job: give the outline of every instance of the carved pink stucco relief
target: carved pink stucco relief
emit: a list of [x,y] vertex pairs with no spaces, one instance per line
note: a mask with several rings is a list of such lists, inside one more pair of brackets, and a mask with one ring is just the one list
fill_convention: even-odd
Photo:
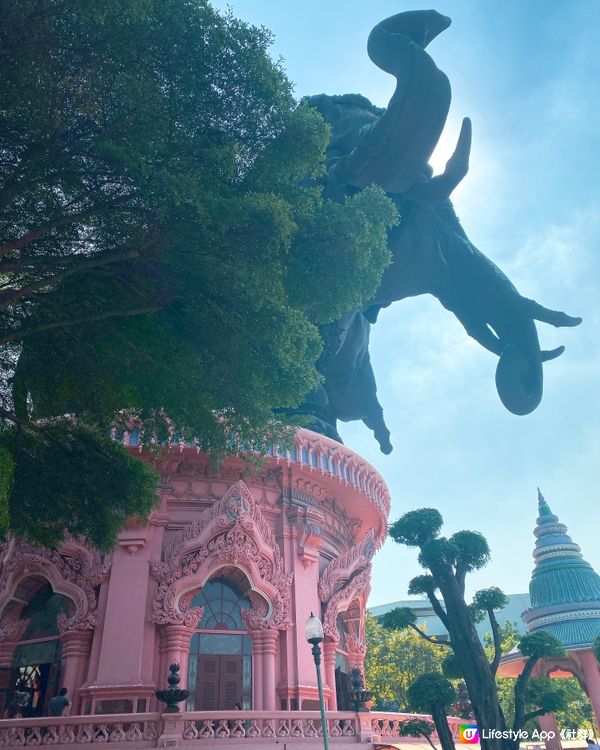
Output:
[[106,576],[110,567],[110,563],[105,562],[99,552],[75,540],[67,540],[57,549],[51,549],[13,537],[0,545],[0,612],[10,599],[18,582],[26,576],[38,574],[48,579],[55,591],[69,597],[74,603],[75,611],[70,617],[62,613],[58,616],[58,624],[61,632],[76,630],[90,630],[95,627],[97,619],[97,601],[94,589]]
[[285,572],[283,561],[275,536],[248,488],[243,481],[238,481],[211,507],[207,509],[177,534],[165,550],[164,562],[151,562],[151,572],[158,584],[152,607],[152,621],[161,624],[198,622],[200,614],[189,607],[185,594],[202,585],[213,572],[226,565],[235,565],[246,572],[254,590],[250,597],[254,608],[244,614],[248,629],[272,629],[285,630],[291,626],[290,611],[290,590],[292,575]]
[[369,565],[375,551],[375,529],[370,529],[365,535],[360,544],[351,547],[329,563],[322,573],[318,585],[318,591],[320,599],[323,603],[327,603],[337,591],[343,588],[352,577]]

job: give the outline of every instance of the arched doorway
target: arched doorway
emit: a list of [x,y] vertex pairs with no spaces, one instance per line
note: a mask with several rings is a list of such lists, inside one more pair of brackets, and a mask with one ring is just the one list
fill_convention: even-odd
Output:
[[204,607],[204,613],[191,640],[188,671],[188,710],[222,710],[235,709],[236,705],[244,709],[252,709],[252,666],[251,643],[241,614],[252,607],[246,595],[250,588],[246,576],[237,569],[228,567],[227,571],[220,571],[219,577],[209,580],[191,602],[191,607]]
[[345,611],[339,612],[336,619],[336,628],[338,637],[335,656],[335,681],[337,706],[338,710],[351,710],[351,684],[350,675],[353,668],[358,667],[362,672],[363,668],[364,651],[360,652],[360,642],[361,624],[364,620],[362,605],[358,599],[354,599]]
[[350,670],[348,658],[348,652],[346,640],[347,630],[347,626],[346,621],[343,615],[339,614],[336,619],[336,623],[339,640],[337,644],[335,656],[335,682],[337,710],[350,710],[350,680],[349,676]]
[[48,580],[41,576],[29,576],[18,583],[2,615],[0,625],[11,628],[18,636],[14,643],[6,644],[12,652],[9,664],[6,659],[0,670],[0,716],[38,716],[46,713],[49,700],[58,691],[61,673],[61,640],[58,622],[59,615],[71,616],[74,611],[73,601],[64,596],[54,592]]

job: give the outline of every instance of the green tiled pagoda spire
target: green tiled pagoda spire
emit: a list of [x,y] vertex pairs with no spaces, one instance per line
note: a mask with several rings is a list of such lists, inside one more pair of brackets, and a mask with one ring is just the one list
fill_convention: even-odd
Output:
[[551,510],[538,488],[539,513],[534,533],[536,540],[533,555],[535,563],[530,585],[531,608],[522,614],[528,631],[540,629],[553,633],[567,647],[587,647],[600,632],[600,577],[583,557],[580,548],[567,533],[567,528]]

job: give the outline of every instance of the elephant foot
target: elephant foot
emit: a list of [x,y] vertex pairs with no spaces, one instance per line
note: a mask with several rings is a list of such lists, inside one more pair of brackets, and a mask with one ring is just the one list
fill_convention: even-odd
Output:
[[383,418],[383,414],[381,414],[376,417],[363,419],[364,424],[373,431],[374,436],[380,447],[381,452],[388,456],[393,451],[393,447],[390,441],[390,432]]
[[536,409],[541,400],[543,392],[543,384],[542,359],[541,354],[527,359],[513,344],[509,344],[501,354],[496,371],[496,385],[499,396],[504,406],[512,413],[516,415],[527,415]]
[[574,327],[579,325],[582,321],[582,317],[576,317],[570,316],[563,312],[555,312],[555,322],[551,321],[550,320],[551,324],[557,327]]
[[582,318],[578,317],[570,316],[562,311],[558,311],[547,308],[538,303],[534,300],[522,297],[521,302],[527,315],[541,322],[544,322],[555,327],[574,327],[578,325],[582,322]]

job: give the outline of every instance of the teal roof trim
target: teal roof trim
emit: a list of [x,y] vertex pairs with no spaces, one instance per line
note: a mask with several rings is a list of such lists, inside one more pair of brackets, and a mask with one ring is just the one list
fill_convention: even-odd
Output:
[[538,489],[539,513],[534,534],[536,538],[534,553],[535,565],[530,584],[531,607],[522,614],[529,632],[540,629],[554,634],[566,648],[588,648],[596,637],[600,635],[600,577],[583,557],[580,549],[567,533],[567,528],[550,509]]
[[[538,629],[553,634],[567,649],[584,648],[589,648],[591,643],[600,635],[600,617],[572,621],[549,623]],[[535,632],[536,628],[532,628],[531,632]]]

